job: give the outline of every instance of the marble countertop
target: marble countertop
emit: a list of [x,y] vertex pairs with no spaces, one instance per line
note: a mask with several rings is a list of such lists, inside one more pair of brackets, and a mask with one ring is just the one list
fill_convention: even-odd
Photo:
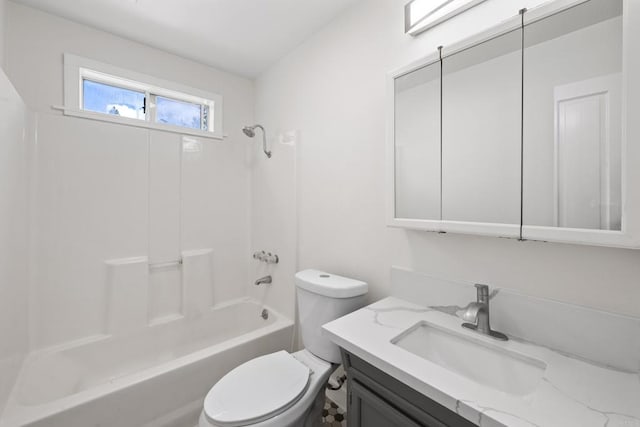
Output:
[[[640,427],[640,373],[623,371],[587,361],[541,346],[515,339],[502,343],[460,327],[461,319],[434,307],[424,307],[393,297],[389,297],[327,324],[323,328],[323,333],[340,346],[421,393],[480,426],[519,426]],[[420,322],[425,322],[477,340],[486,340],[489,345],[501,346],[510,351],[544,362],[547,369],[533,392],[520,396],[509,394],[473,381],[418,356],[392,343],[401,333]]]

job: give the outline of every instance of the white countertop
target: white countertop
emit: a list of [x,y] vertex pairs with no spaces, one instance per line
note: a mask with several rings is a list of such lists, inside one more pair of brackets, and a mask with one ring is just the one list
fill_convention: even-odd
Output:
[[[323,333],[340,346],[414,389],[480,426],[519,426],[640,427],[640,373],[622,371],[582,360],[544,347],[513,339],[506,342],[500,342],[460,327],[461,321],[458,317],[396,298],[389,297],[325,325]],[[544,375],[533,392],[523,396],[511,395],[475,382],[416,355],[390,342],[402,332],[423,321],[477,339],[541,361],[547,365]],[[629,337],[630,342],[638,337]]]

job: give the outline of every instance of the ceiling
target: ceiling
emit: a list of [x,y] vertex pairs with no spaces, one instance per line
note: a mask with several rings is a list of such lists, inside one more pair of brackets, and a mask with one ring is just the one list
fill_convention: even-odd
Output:
[[12,0],[23,4],[142,43],[212,66],[249,77],[255,77],[331,20],[343,10],[358,0]]

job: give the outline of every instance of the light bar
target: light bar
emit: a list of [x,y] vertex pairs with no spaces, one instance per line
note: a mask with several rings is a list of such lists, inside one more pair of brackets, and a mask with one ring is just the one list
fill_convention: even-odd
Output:
[[487,0],[411,0],[405,7],[405,33],[415,36],[461,13]]

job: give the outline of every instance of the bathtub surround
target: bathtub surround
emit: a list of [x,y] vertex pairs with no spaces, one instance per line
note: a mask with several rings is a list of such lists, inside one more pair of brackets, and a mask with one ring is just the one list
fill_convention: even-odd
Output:
[[148,311],[147,307],[149,295],[149,262],[147,257],[134,257],[129,258],[110,260],[106,261],[108,294],[106,310],[106,333],[117,335],[123,334],[131,330],[136,330],[148,326]]
[[[3,280],[0,285],[2,325],[11,325],[6,356],[1,344],[0,425],[12,426],[32,421],[34,426],[83,427],[97,421],[106,426],[152,427],[195,424],[207,390],[236,365],[259,355],[292,347],[295,308],[292,284],[296,263],[295,161],[297,138],[280,138],[281,131],[267,132],[268,143],[276,158],[268,159],[242,132],[242,126],[253,121],[253,82],[20,5],[8,3],[7,72],[26,102],[35,112],[33,149],[29,153],[30,179],[18,179],[20,152],[14,149],[7,158],[14,167],[1,169],[12,175],[2,182],[24,182],[24,201],[33,200],[30,235],[15,237],[32,243],[29,256],[13,244],[9,258],[16,257],[16,269],[29,258],[31,273],[20,280]],[[62,104],[62,62],[65,51],[223,95],[225,104],[224,126],[229,135],[221,142],[172,133],[64,116],[50,106]],[[278,265],[262,263],[250,258],[255,247],[280,254]],[[0,195],[22,213],[29,211],[16,194]],[[252,281],[270,273],[274,283],[256,288]],[[269,167],[289,172],[274,179],[265,173]],[[260,316],[266,307],[268,318]]]
[[[620,313],[640,315],[640,251],[509,240],[393,229],[385,226],[385,163],[386,73],[436,50],[438,45],[453,43],[517,14],[519,8],[539,5],[541,0],[495,0],[485,2],[415,38],[403,34],[403,3],[384,0],[367,0],[349,9],[260,76],[256,82],[256,120],[271,129],[297,127],[304,136],[297,148],[297,207],[299,219],[299,269],[313,266],[371,282],[371,302],[390,294],[389,271],[393,264],[446,277],[451,277],[519,290],[529,295],[560,300]],[[637,2],[626,2],[630,13],[639,13]],[[280,175],[280,170],[270,170],[269,174]]]
[[[269,159],[242,133],[242,126],[253,121],[253,82],[20,5],[8,3],[7,71],[26,103],[35,111],[37,138],[29,155],[33,183],[17,180],[18,152],[11,152],[12,177],[2,182],[24,182],[24,199],[28,185],[33,203],[31,223],[31,273],[21,281],[7,281],[9,295],[0,301],[4,325],[12,325],[6,362],[1,367],[0,407],[4,408],[0,424],[10,426],[32,420],[36,425],[85,426],[93,422],[120,427],[159,426],[196,423],[206,391],[236,364],[263,354],[292,347],[294,305],[293,276],[297,266],[296,259],[295,162],[297,137],[280,138],[281,131],[267,132],[268,143],[277,158]],[[229,135],[221,142],[171,133],[64,116],[50,106],[62,104],[62,62],[65,51],[223,95],[225,102],[224,126]],[[278,265],[260,263],[250,257],[255,247],[280,254]],[[274,276],[273,284],[254,287],[254,279],[269,274]],[[289,172],[272,180],[265,172],[267,167]],[[251,320],[271,326],[237,330]],[[208,343],[192,335],[199,330],[213,339]],[[13,245],[11,255],[27,260]],[[218,328],[226,328],[220,336],[210,335]],[[159,357],[153,360],[143,357],[151,352]],[[268,319],[259,316],[266,306]],[[54,378],[42,372],[63,374]],[[12,301],[5,311],[3,301]]]
[[29,123],[32,118],[22,100],[1,68],[0,71],[0,148],[0,341],[0,414],[3,409],[19,370],[23,359],[28,351],[28,272],[27,268],[28,238],[28,192],[29,180],[27,159],[28,155]]
[[[107,288],[109,292],[106,308],[106,333],[116,336],[140,330],[146,327],[182,318],[191,319],[198,319],[205,315],[214,306],[213,253],[211,249],[181,252],[177,261],[153,265],[148,257],[141,257],[109,260],[105,262],[107,269]],[[162,285],[169,288],[168,295],[157,295],[164,290],[157,288]],[[178,293],[177,297],[172,293]]]
[[[7,73],[26,102],[38,115],[38,139],[33,161],[35,168],[34,250],[32,256],[34,275],[31,287],[30,311],[31,345],[35,349],[105,333],[111,328],[127,327],[107,317],[110,300],[118,290],[112,288],[112,273],[121,281],[134,283],[137,273],[128,278],[109,271],[106,261],[148,256],[150,264],[178,260],[184,252],[209,249],[213,252],[209,304],[214,305],[245,296],[252,280],[247,271],[250,260],[250,167],[246,157],[250,142],[242,133],[242,126],[253,121],[253,85],[251,81],[27,7],[10,2],[7,6]],[[230,135],[223,141],[183,137],[179,134],[64,116],[50,107],[63,104],[63,54],[67,52],[222,95],[224,99],[224,128]],[[149,271],[149,292],[145,303],[131,309],[151,323],[180,315],[188,303],[184,298],[187,269],[175,265]]]

